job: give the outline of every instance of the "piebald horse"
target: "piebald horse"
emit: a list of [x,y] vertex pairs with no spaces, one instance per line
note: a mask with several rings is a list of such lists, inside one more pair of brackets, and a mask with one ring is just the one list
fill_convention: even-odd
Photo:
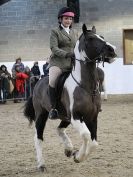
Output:
[[[101,99],[98,82],[97,74],[96,70],[97,62],[101,62],[114,60],[116,56],[115,51],[115,46],[114,46],[107,42],[101,37],[91,30],[87,30],[85,23],[82,27],[83,32],[78,40],[77,40],[74,51],[76,60],[75,67],[71,73],[65,81],[61,97],[61,105],[59,109],[59,117],[61,121],[57,129],[59,135],[64,143],[65,153],[66,156],[74,156],[74,161],[78,163],[86,160],[91,151],[93,151],[98,144],[97,141],[97,119],[101,106]],[[40,80],[36,85],[34,89],[33,96],[29,99],[25,105],[24,114],[28,119],[30,123],[35,122],[36,133],[34,138],[36,151],[37,155],[38,168],[43,171],[45,167],[44,160],[42,154],[42,149],[43,133],[46,123],[48,119],[48,113],[50,109],[50,103],[48,93],[48,77],[47,77]],[[70,123],[74,129],[76,129],[80,136],[83,141],[82,145],[78,151],[74,151],[72,143],[65,131]]]

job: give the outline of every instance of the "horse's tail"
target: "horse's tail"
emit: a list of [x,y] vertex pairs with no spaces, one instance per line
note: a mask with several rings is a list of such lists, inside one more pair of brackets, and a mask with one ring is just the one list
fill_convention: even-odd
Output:
[[29,97],[26,103],[25,102],[24,111],[24,116],[27,117],[30,123],[30,126],[34,120],[35,122],[35,111],[33,105],[32,97]]

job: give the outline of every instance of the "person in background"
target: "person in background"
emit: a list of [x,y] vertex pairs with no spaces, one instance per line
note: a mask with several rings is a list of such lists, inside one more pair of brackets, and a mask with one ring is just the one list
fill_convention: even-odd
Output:
[[26,98],[27,100],[30,96],[31,94],[32,96],[32,85],[34,82],[34,78],[33,76],[32,78],[33,74],[28,66],[26,66],[25,69],[24,73],[28,75],[28,77],[25,82],[26,86],[25,84],[26,92]]
[[15,82],[14,85],[15,86],[14,93],[14,103],[17,103],[21,100],[19,99],[25,98],[25,84],[26,78],[27,80],[29,76],[23,72],[21,72],[21,69],[19,65],[16,65],[15,68],[15,73],[14,71],[12,76]]
[[[0,103],[6,103],[6,100],[9,93],[9,89],[10,85],[9,84],[9,80],[11,79],[11,75],[8,71],[6,66],[5,65],[1,65],[0,70]],[[1,94],[2,92],[2,96]]]
[[34,62],[34,64],[32,68],[31,67],[31,72],[32,72],[35,79],[35,80],[34,87],[35,85],[38,81],[40,78],[40,74],[41,76],[40,70],[38,64],[38,62]]
[[17,58],[15,63],[14,64],[12,68],[12,73],[15,72],[16,72],[15,69],[16,64],[18,67],[19,65],[19,68],[20,72],[24,72],[24,65],[21,61],[21,60],[20,56],[19,58]]
[[43,69],[44,77],[48,76],[49,74],[49,59],[47,59],[45,64],[43,65]]

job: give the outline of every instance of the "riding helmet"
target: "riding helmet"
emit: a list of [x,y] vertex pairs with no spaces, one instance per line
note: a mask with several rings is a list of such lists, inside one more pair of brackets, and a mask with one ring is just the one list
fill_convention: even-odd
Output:
[[60,9],[58,13],[58,19],[61,17],[66,16],[70,17],[74,17],[75,15],[73,11],[68,7],[64,7]]

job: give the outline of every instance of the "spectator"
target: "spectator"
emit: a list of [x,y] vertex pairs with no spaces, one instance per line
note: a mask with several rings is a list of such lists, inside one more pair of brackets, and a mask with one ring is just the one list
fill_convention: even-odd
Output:
[[12,68],[12,73],[15,72],[16,72],[15,69],[16,64],[18,67],[19,65],[19,68],[20,72],[24,72],[24,65],[21,61],[21,60],[20,56],[19,58],[17,58],[15,63],[14,64]]
[[[7,67],[5,65],[1,65],[0,70],[0,103],[6,103],[6,100],[9,93],[9,89],[10,85],[9,84],[9,80],[11,79],[11,75],[10,74],[7,70]],[[2,92],[2,96],[1,94]]]
[[19,99],[24,97],[25,89],[24,85],[25,87],[25,80],[28,79],[29,76],[26,74],[22,72],[21,71],[20,65],[16,65],[15,68],[15,73],[13,73],[13,77],[15,82],[14,84],[15,88],[14,95],[14,103],[20,102],[19,101]]
[[49,60],[47,59],[45,64],[43,65],[43,69],[44,77],[48,76],[49,74]]
[[38,62],[34,62],[34,64],[32,68],[31,69],[31,73],[32,71],[34,78],[35,76],[35,85],[37,82],[40,78],[40,73],[41,75],[40,70],[38,64]]
[[25,69],[24,73],[28,75],[28,78],[26,80],[26,99],[30,98],[29,97],[32,93],[32,87],[34,82],[34,78],[33,76],[32,78],[33,74],[28,66],[26,66]]

